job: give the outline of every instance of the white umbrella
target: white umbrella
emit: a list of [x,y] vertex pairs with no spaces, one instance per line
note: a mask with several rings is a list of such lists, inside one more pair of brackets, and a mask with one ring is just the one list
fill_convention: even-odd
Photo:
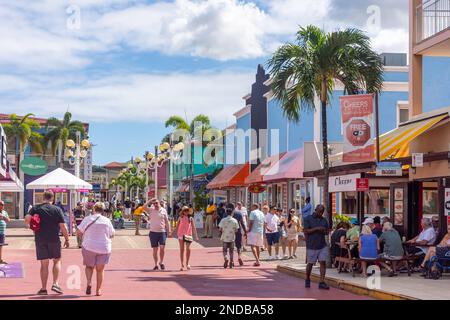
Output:
[[85,181],[58,167],[57,169],[47,174],[28,184],[27,183],[26,189],[32,190],[53,189],[82,190],[92,190],[92,185]]

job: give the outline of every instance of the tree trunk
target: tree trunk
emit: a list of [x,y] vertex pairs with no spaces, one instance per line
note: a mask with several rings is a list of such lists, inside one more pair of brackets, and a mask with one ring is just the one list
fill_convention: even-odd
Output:
[[62,153],[63,145],[62,147],[62,142],[60,139],[58,142],[58,147],[57,145],[58,151],[58,164],[60,168],[63,168]]

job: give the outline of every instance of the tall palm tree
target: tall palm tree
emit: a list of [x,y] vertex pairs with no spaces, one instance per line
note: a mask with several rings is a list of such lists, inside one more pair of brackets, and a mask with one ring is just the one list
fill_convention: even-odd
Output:
[[[190,140],[194,139],[197,130],[201,129],[202,139],[205,132],[211,129],[211,125],[209,117],[203,114],[199,114],[189,123],[180,116],[172,116],[167,120],[165,124],[166,128],[171,127],[176,130],[188,130],[190,137],[189,135]],[[191,156],[190,163],[190,200],[192,203],[194,193],[193,192],[194,169],[193,166],[193,153],[190,149]],[[169,139],[170,142],[170,134],[163,139],[163,141]],[[201,128],[195,127],[200,124]]]
[[15,114],[11,114],[9,117],[10,123],[3,125],[10,146],[16,146],[13,148],[17,151],[15,153],[19,155],[19,162],[23,160],[23,155],[27,147],[30,146],[32,153],[42,154],[43,150],[43,138],[41,134],[35,131],[35,130],[40,128],[39,123],[31,118],[35,114],[29,113],[22,117],[19,117]]
[[378,94],[381,90],[383,82],[383,65],[381,57],[372,50],[369,37],[361,31],[356,29],[349,29],[327,33],[317,27],[311,25],[301,29],[297,33],[296,43],[287,43],[278,49],[268,63],[273,79],[272,88],[275,97],[280,101],[285,114],[290,120],[299,121],[301,111],[315,111],[314,101],[316,96],[320,98],[321,106],[321,114],[324,172],[324,203],[330,219],[331,215],[329,208],[329,155],[327,133],[327,106],[334,89],[336,81],[339,80],[345,87],[345,94],[356,94],[361,92],[374,93]]
[[72,120],[72,115],[70,112],[66,112],[62,120],[52,117],[48,119],[46,124],[47,132],[44,138],[44,142],[45,146],[50,145],[50,148],[52,155],[56,155],[56,151],[58,151],[58,162],[62,164],[61,158],[63,149],[68,139],[76,140],[76,131],[80,132],[82,137],[83,137],[85,133],[85,129],[83,123],[79,121]]

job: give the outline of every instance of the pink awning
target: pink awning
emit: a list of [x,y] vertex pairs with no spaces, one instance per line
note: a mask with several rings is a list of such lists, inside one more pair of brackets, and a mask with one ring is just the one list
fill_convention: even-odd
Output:
[[304,166],[304,154],[303,149],[298,149],[291,151],[287,152],[281,159],[264,174],[263,179],[263,183],[271,183],[284,180],[294,180],[303,178]]

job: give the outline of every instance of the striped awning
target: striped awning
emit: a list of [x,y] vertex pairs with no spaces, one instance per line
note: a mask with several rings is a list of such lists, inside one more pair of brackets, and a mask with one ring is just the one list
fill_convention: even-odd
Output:
[[409,143],[417,137],[433,127],[445,119],[449,119],[449,114],[447,113],[425,119],[406,123],[398,128],[384,134],[380,136],[380,160],[401,158],[410,156]]

